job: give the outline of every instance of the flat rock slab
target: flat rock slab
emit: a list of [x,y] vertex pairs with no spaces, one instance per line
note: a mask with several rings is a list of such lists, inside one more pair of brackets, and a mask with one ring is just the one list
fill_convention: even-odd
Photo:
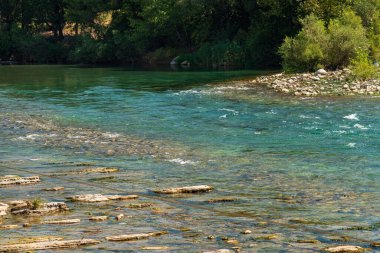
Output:
[[0,225],[0,230],[5,230],[16,229],[20,227],[19,225],[2,225],[1,227]]
[[22,177],[11,175],[6,176],[0,177],[0,188],[3,187],[18,185],[24,185],[35,184],[40,182],[40,180],[39,176],[26,177]]
[[161,189],[153,190],[153,192],[161,194],[171,194],[190,193],[197,193],[208,192],[212,190],[213,190],[213,188],[212,186],[204,185],[201,185],[197,186],[190,186],[174,188]]
[[98,222],[107,220],[108,218],[108,216],[93,216],[89,218],[90,221],[94,221]]
[[150,246],[152,247],[146,246],[148,247],[142,247],[141,250],[147,250],[151,251],[155,250],[160,251],[166,250],[165,251],[169,250],[169,247],[165,246]]
[[215,198],[207,200],[206,201],[206,202],[211,203],[218,203],[229,202],[233,202],[238,200],[238,198],[228,197],[225,197],[221,198]]
[[111,241],[128,241],[141,240],[156,236],[160,236],[168,233],[166,231],[162,231],[160,232],[154,232],[148,233],[134,234],[126,235],[112,236],[106,237],[106,240]]
[[42,224],[49,224],[60,225],[73,224],[80,223],[81,220],[79,219],[70,219],[66,220],[51,220],[42,222]]
[[118,168],[108,167],[97,167],[95,168],[89,168],[78,170],[73,170],[65,172],[59,173],[55,173],[51,175],[62,175],[62,176],[66,175],[85,174],[104,174],[120,172]]
[[26,237],[17,239],[10,242],[9,241],[7,245],[19,244],[23,244],[41,242],[56,241],[60,241],[64,239],[65,238],[54,236],[42,236],[38,237]]
[[61,202],[51,202],[42,204],[40,208],[36,209],[34,209],[30,206],[28,202],[26,203],[29,205],[24,208],[26,209],[18,209],[13,211],[13,208],[12,210],[12,214],[15,215],[21,215],[34,216],[45,215],[51,213],[64,211],[68,211],[69,209],[66,204],[67,203]]
[[4,245],[0,245],[0,252],[20,252],[38,250],[56,249],[65,248],[73,248],[88,245],[93,245],[98,244],[101,242],[96,240],[90,239],[82,239],[80,240],[74,240],[58,241],[36,242],[32,243],[16,244]]
[[42,189],[45,191],[61,191],[65,189],[64,187],[54,187],[52,188],[48,188]]
[[355,246],[347,245],[345,246],[340,246],[325,248],[324,250],[325,252],[336,253],[358,253],[367,251],[368,250],[359,246]]
[[236,252],[228,249],[218,249],[220,250],[208,251],[202,253],[234,253]]
[[88,203],[97,202],[104,202],[114,200],[125,200],[136,199],[139,197],[136,195],[124,195],[126,196],[118,195],[112,195],[92,194],[84,194],[82,195],[77,195],[67,198],[69,199],[76,202],[90,202]]

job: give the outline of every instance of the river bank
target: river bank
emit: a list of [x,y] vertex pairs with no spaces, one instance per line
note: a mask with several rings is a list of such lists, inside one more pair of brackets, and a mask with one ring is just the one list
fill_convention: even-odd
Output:
[[288,74],[282,73],[266,76],[257,77],[249,82],[250,85],[263,84],[269,88],[281,93],[297,96],[339,96],[362,95],[380,95],[380,79],[362,80],[358,80],[353,77],[351,71],[348,69],[333,71],[328,72],[322,69],[314,73],[310,73]]

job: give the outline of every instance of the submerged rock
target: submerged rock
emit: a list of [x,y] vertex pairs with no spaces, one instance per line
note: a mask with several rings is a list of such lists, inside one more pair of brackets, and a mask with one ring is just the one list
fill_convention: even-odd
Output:
[[159,232],[144,233],[138,234],[122,235],[116,236],[112,236],[106,237],[106,240],[111,241],[130,241],[146,239],[150,237],[159,236],[169,233],[165,231],[161,231]]
[[52,188],[48,188],[42,189],[45,191],[61,191],[65,189],[64,187],[54,187]]
[[268,234],[270,235],[265,235],[257,237],[256,239],[259,240],[274,240],[279,238],[279,236],[275,234]]
[[64,248],[73,248],[86,245],[91,245],[98,244],[101,242],[96,240],[90,239],[81,239],[79,240],[56,241],[36,242],[30,243],[12,244],[4,245],[0,245],[0,252],[21,252],[39,250],[55,249]]
[[38,183],[40,182],[40,180],[39,176],[26,177],[22,177],[13,175],[6,175],[8,176],[4,176],[0,177],[0,188],[3,187],[15,185],[26,185]]
[[45,203],[37,202],[25,201],[19,200],[21,201],[13,201],[9,203],[11,207],[11,213],[14,215],[19,215],[36,216],[45,215],[51,213],[60,212],[69,210],[68,206],[63,202],[53,202]]
[[320,241],[312,239],[299,239],[301,240],[297,240],[297,243],[314,244],[320,243]]
[[72,170],[65,172],[55,173],[51,175],[66,175],[85,174],[104,174],[115,173],[121,171],[117,168],[109,167],[96,167],[94,168],[88,168],[77,170]]
[[212,186],[204,185],[201,185],[197,186],[192,186],[173,188],[161,189],[153,190],[153,192],[161,194],[171,194],[188,193],[195,193],[208,192],[212,190],[213,190],[213,188]]
[[127,207],[135,209],[140,209],[153,206],[153,204],[151,203],[134,203],[136,204],[131,204]]
[[71,219],[67,220],[51,220],[42,222],[42,224],[47,224],[60,225],[73,224],[80,223],[81,220],[79,219]]
[[238,200],[237,198],[229,197],[224,197],[220,198],[217,198],[206,200],[206,202],[211,203],[227,202],[233,202]]

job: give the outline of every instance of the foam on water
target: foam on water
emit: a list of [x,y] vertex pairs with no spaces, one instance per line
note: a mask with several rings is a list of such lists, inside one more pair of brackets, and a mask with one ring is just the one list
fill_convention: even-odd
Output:
[[197,165],[199,162],[188,160],[184,160],[180,158],[177,158],[168,160],[170,162],[182,165]]
[[352,114],[342,117],[349,120],[354,120],[359,121],[358,115],[355,113],[356,114]]
[[357,128],[363,130],[368,130],[369,128],[364,126],[360,124],[356,124],[355,123],[354,128]]

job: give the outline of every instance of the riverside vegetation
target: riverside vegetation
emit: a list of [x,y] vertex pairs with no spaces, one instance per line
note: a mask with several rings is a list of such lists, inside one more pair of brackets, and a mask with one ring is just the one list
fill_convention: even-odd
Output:
[[198,1],[186,0],[182,1],[172,0],[149,1],[123,0],[104,1],[100,0],[57,0],[53,1],[29,0],[5,0],[0,2],[0,57],[4,62],[8,60],[29,63],[167,63],[171,62],[205,66],[235,65],[260,68],[278,67],[281,63],[286,71],[314,71],[322,67],[333,70],[351,65],[353,72],[358,78],[367,79],[375,76],[378,70],[372,65],[380,59],[380,0],[374,0],[315,0],[293,1],[272,0],[258,1],[236,0]]

